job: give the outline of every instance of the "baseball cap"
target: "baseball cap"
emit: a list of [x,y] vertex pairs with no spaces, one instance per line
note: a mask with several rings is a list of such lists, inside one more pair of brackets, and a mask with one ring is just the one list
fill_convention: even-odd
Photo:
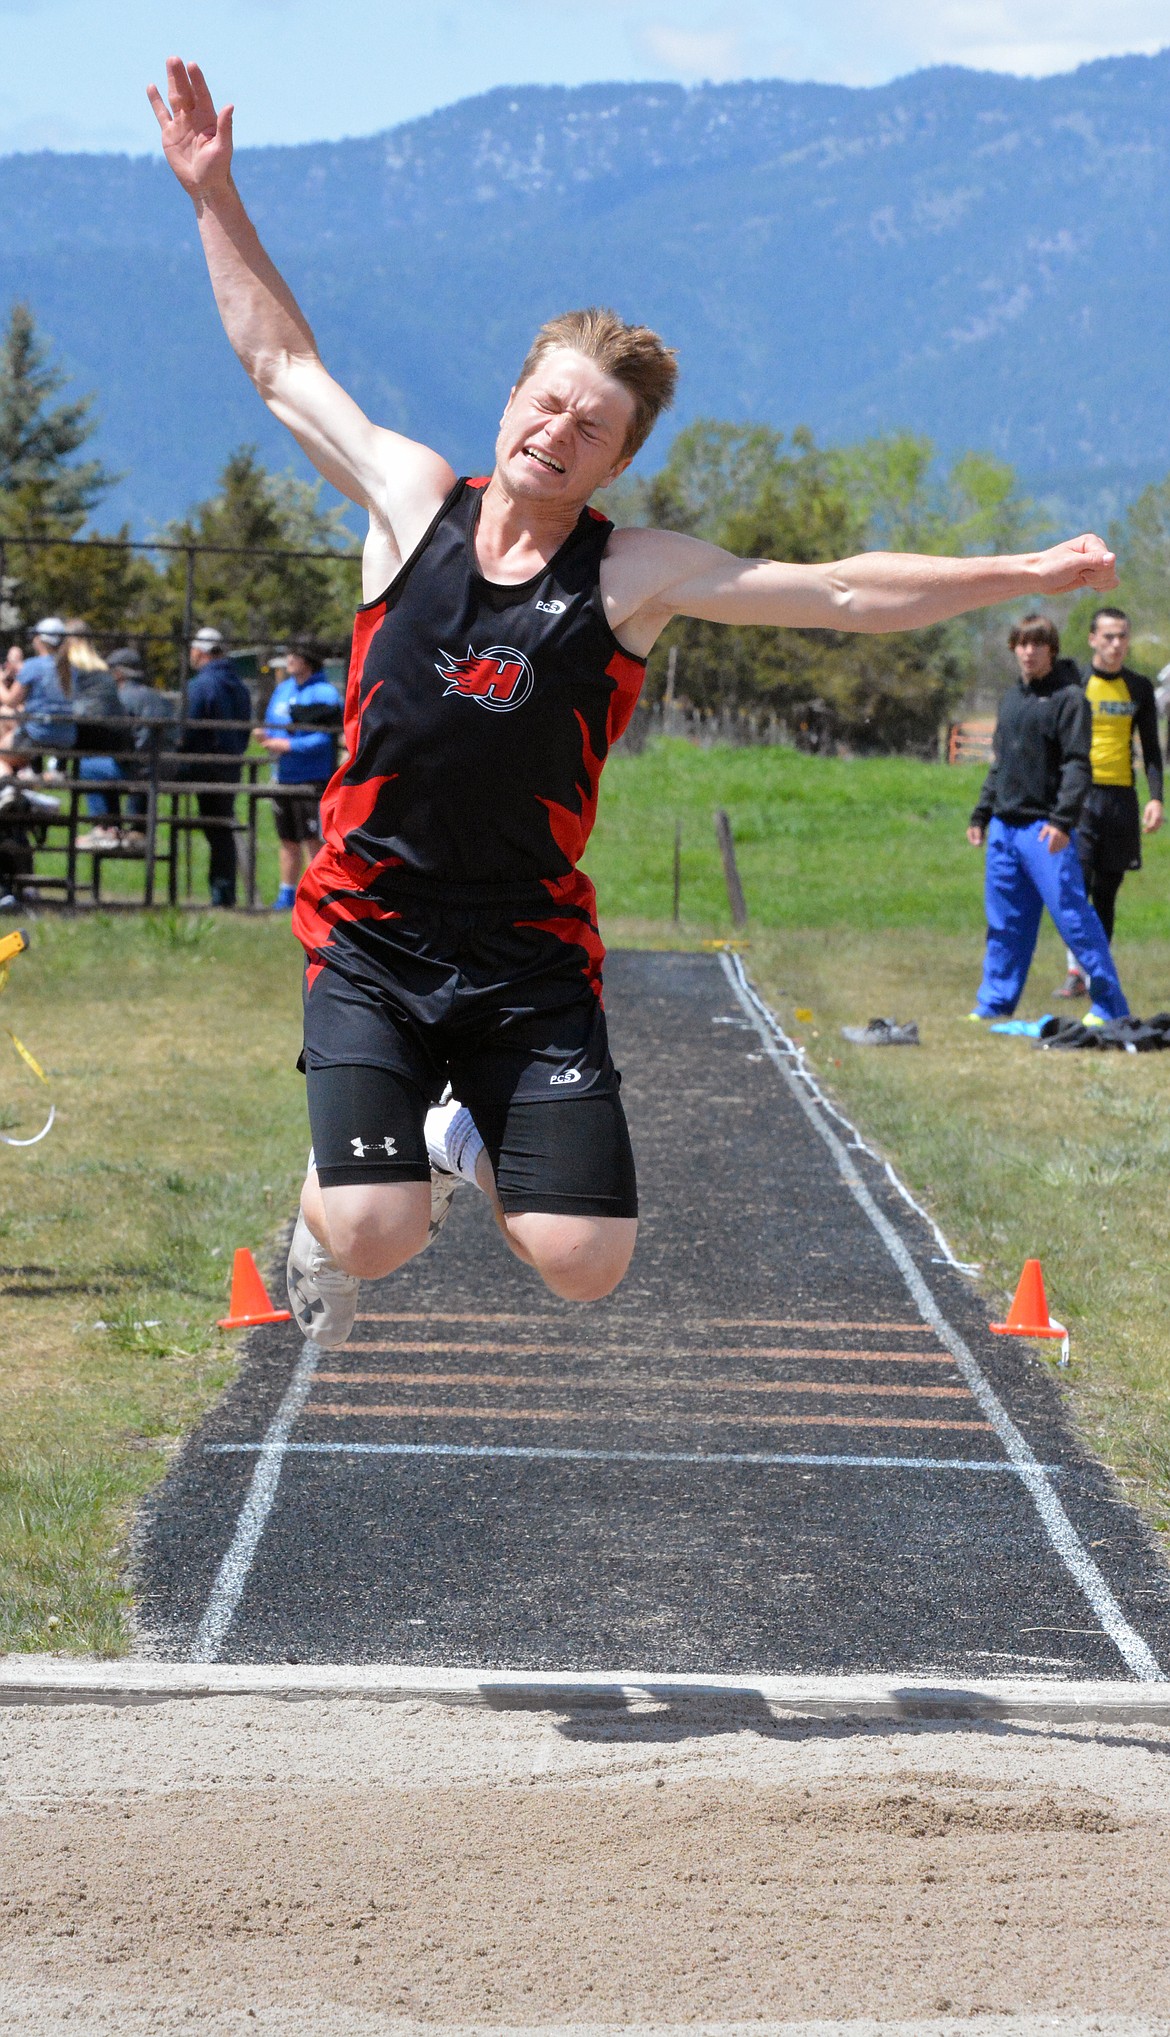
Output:
[[224,640],[223,633],[213,626],[207,625],[200,628],[195,634],[192,640],[193,645],[209,649],[215,649],[223,646]]
[[65,622],[58,617],[50,616],[43,619],[35,625],[33,633],[48,642],[63,643],[67,634]]
[[143,669],[140,655],[136,648],[130,646],[117,649],[108,654],[106,662],[111,670],[121,670],[140,675]]

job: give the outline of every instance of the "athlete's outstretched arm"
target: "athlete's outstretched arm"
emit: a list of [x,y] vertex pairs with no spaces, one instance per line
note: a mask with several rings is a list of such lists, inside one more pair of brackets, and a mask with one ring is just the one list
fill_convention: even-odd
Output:
[[1104,593],[1117,585],[1114,555],[1097,536],[1085,535],[1040,552],[1019,556],[960,558],[875,552],[832,563],[795,565],[765,560],[746,560],[680,533],[630,529],[615,535],[612,585],[622,614],[610,613],[625,642],[649,634],[650,641],[674,614],[718,622],[879,633],[924,627],[973,609],[1017,599],[1043,597],[1087,587]]
[[375,426],[323,367],[310,326],[259,239],[231,176],[233,106],[217,111],[199,66],[167,59],[168,105],[154,85],[147,87],[169,165],[193,201],[216,302],[230,342],[262,398],[300,444],[320,474],[385,526],[400,550],[408,550],[452,482],[451,470],[439,455],[394,432]]

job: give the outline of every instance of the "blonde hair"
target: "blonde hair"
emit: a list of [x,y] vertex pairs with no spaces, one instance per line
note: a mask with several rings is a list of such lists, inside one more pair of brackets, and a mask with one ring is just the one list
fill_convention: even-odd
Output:
[[107,671],[108,667],[97,651],[90,634],[89,627],[84,618],[71,618],[66,623],[66,635],[63,648],[69,664],[73,670],[84,672]]
[[613,311],[600,306],[564,313],[545,322],[535,336],[518,376],[518,387],[530,377],[546,354],[558,348],[569,348],[589,358],[627,390],[634,400],[634,416],[623,447],[623,457],[632,457],[645,442],[660,414],[673,402],[678,375],[677,354],[648,326],[627,324]]

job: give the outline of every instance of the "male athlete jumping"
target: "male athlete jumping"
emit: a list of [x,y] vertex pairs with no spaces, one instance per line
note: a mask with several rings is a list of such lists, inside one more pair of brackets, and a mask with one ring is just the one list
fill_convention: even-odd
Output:
[[955,559],[874,553],[821,566],[741,559],[681,533],[615,527],[587,505],[623,472],[674,395],[675,356],[654,333],[600,310],[565,314],[541,327],[504,407],[490,478],[458,479],[442,455],[370,422],[324,368],[307,322],[260,243],[231,177],[232,107],[217,112],[200,69],[168,59],[168,104],[149,87],[168,162],[193,201],[215,296],[228,338],[259,393],[324,477],[370,516],[346,701],[347,761],[322,805],[322,846],[301,883],[293,924],[306,953],[304,1061],[314,1149],[290,1260],[290,1295],[300,1325],[323,1346],[344,1343],[354,1319],[359,1279],[384,1276],[422,1250],[433,1230],[427,1111],[449,1082],[460,1101],[432,1131],[439,1168],[436,1217],[461,1173],[489,1193],[508,1244],[562,1298],[585,1301],[608,1294],[626,1273],[636,1234],[636,1177],[600,1000],[602,952],[591,882],[577,868],[594,820],[601,766],[632,713],[651,646],[676,614],[725,623],[879,632],[924,626],[991,603],[1116,585],[1113,556],[1094,535],[1017,558]]

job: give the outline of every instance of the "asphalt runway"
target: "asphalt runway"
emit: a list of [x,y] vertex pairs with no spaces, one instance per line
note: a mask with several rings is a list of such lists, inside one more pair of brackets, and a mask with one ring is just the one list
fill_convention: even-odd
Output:
[[870,1671],[964,1677],[1155,1678],[1170,1664],[1170,1578],[1139,1518],[1069,1430],[1051,1369],[1013,1340],[992,1338],[974,1284],[940,1260],[932,1232],[800,1086],[733,965],[717,955],[619,952],[608,957],[605,994],[639,1165],[643,1222],[633,1269],[615,1297],[584,1309],[556,1302],[505,1249],[477,1192],[462,1188],[438,1243],[395,1277],[367,1286],[353,1340],[342,1352],[318,1353],[283,1326],[255,1332],[238,1380],[193,1438],[138,1522],[139,1651],[194,1661],[399,1663],[491,1668],[730,1674]]

